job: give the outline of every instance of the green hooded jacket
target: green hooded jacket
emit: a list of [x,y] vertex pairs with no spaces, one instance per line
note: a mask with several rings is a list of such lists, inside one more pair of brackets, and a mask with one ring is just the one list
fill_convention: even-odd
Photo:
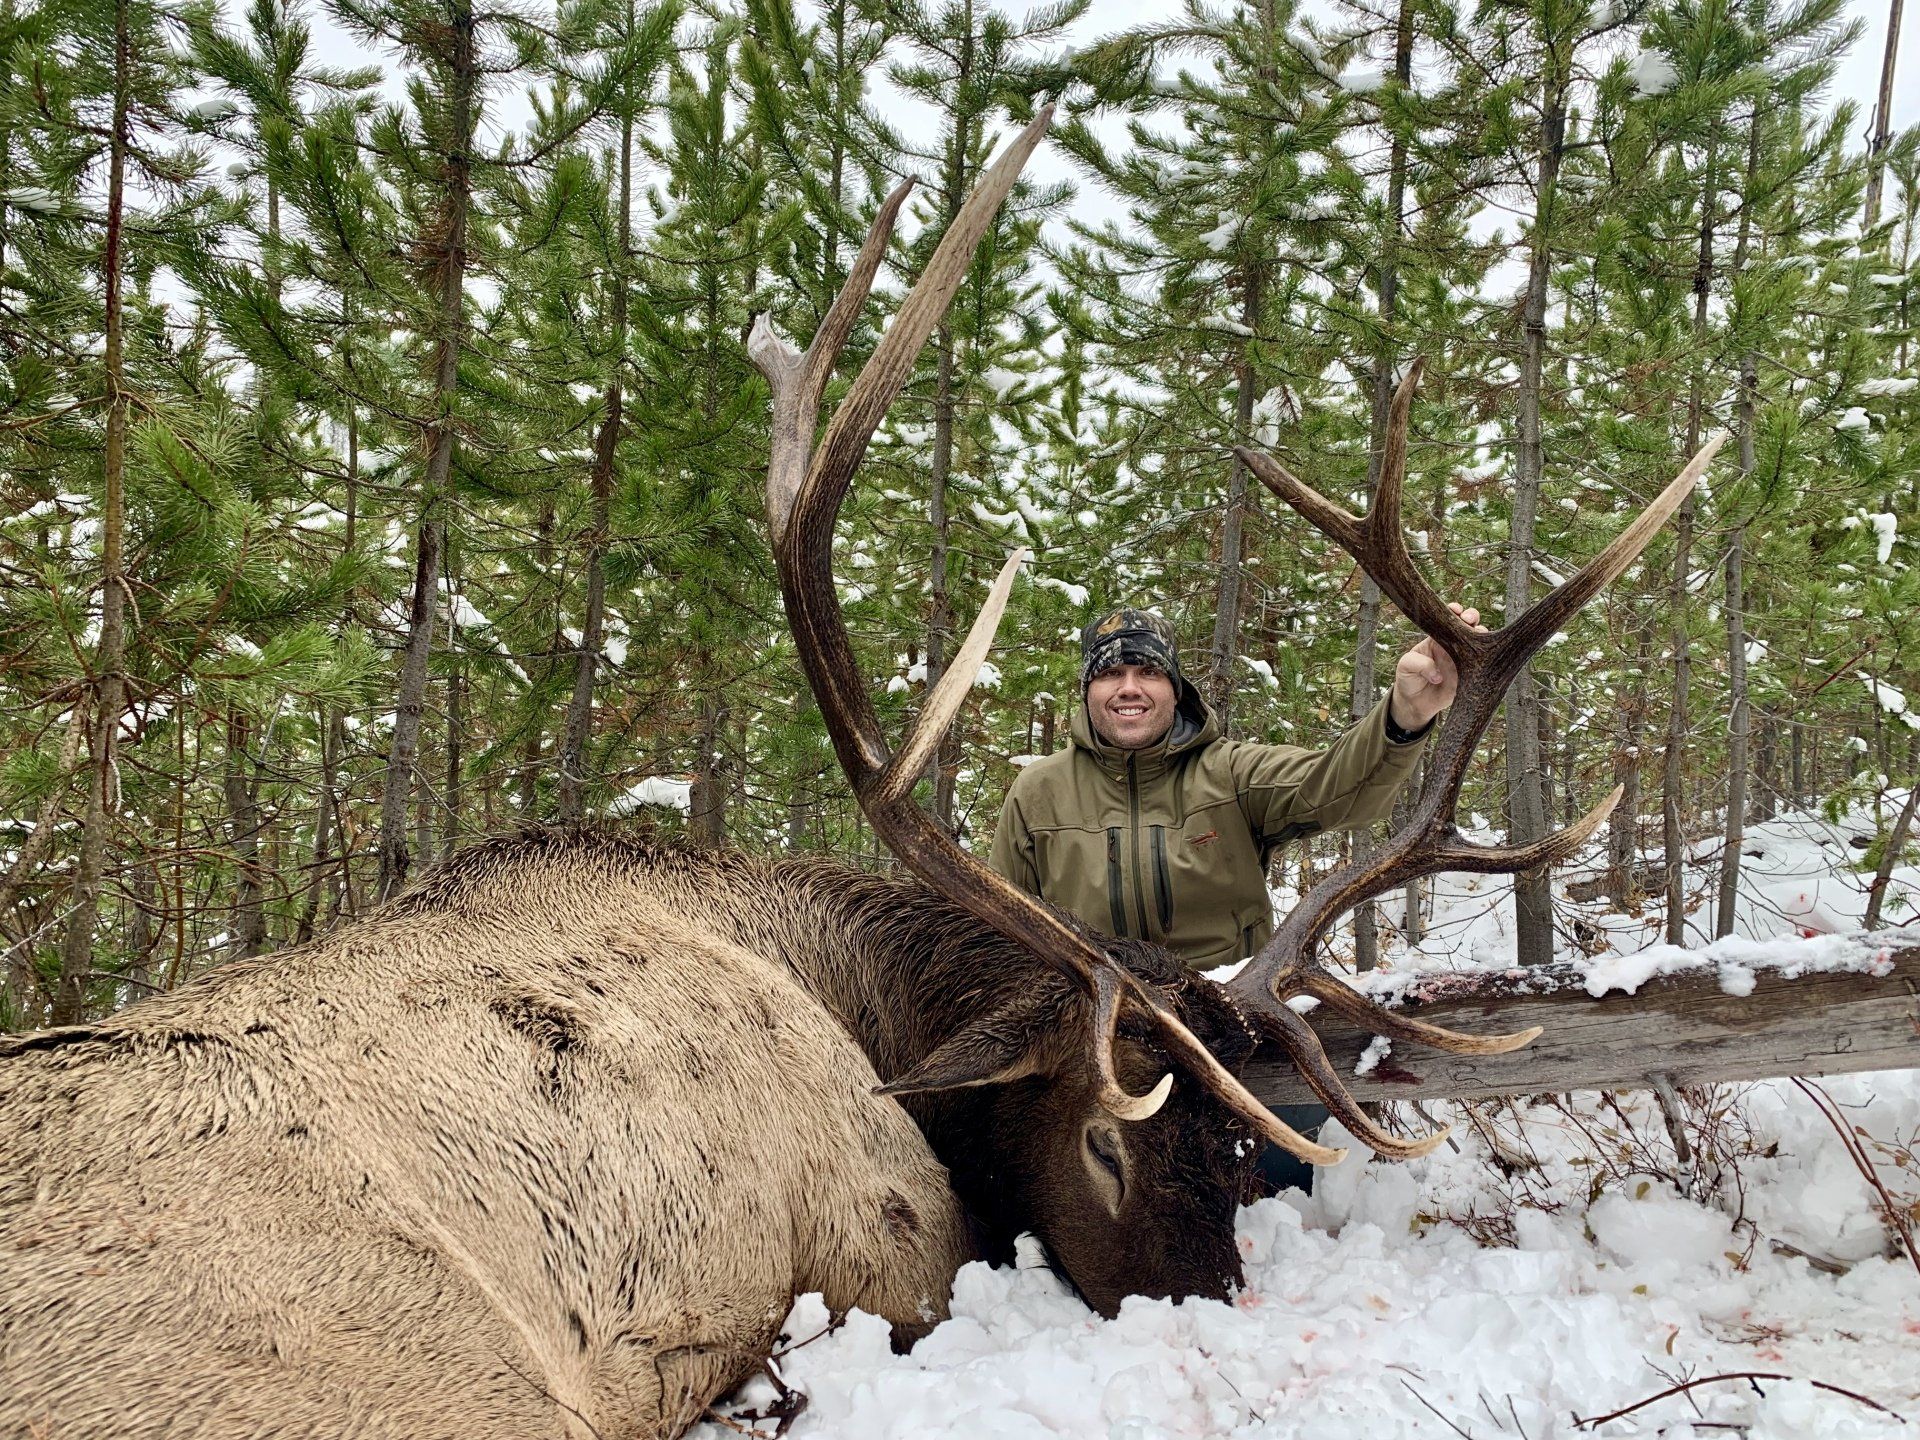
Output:
[[1324,750],[1222,739],[1214,716],[1191,684],[1184,681],[1175,723],[1160,743],[1133,752],[1112,747],[1092,731],[1084,705],[1074,716],[1069,747],[1028,764],[1011,785],[991,846],[990,867],[1027,891],[1069,911],[1100,931],[1159,942],[1198,970],[1224,965],[1253,953],[1272,934],[1274,919],[1266,885],[1266,862],[1275,849],[1303,835],[1366,824],[1389,816],[1396,795],[1411,773],[1425,735],[1400,745],[1388,741],[1386,698]]

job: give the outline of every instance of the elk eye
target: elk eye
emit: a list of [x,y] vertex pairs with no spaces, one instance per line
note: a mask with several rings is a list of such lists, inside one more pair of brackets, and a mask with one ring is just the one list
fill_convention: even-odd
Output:
[[1093,1162],[1088,1167],[1098,1187],[1107,1193],[1106,1198],[1109,1210],[1117,1216],[1125,1194],[1126,1182],[1126,1167],[1118,1135],[1104,1125],[1089,1125],[1084,1132],[1085,1147]]

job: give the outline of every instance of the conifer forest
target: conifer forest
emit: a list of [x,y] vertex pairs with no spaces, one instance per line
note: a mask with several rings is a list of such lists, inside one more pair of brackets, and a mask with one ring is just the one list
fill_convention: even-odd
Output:
[[[1413,554],[1440,590],[1500,622],[1606,544],[1716,429],[1730,438],[1675,522],[1515,683],[1461,806],[1525,842],[1625,786],[1590,866],[1595,889],[1692,945],[1732,930],[1744,827],[1791,808],[1879,806],[1878,838],[1851,863],[1884,876],[1909,842],[1920,763],[1920,313],[1920,129],[1895,128],[1896,52],[1866,56],[1878,92],[1846,94],[1835,72],[1884,29],[1881,0],[1196,0],[1089,32],[1083,0],[1001,10],[981,0],[249,0],[0,0],[0,1027],[71,1023],[364,914],[461,844],[531,822],[604,821],[747,850],[811,849],[887,864],[838,769],[784,622],[763,520],[769,396],[745,349],[755,316],[804,345],[889,189],[919,179],[836,384],[843,389],[999,143],[1048,102],[1054,126],[872,447],[835,542],[841,596],[884,722],[903,731],[1015,545],[1033,547],[994,652],[921,789],[928,810],[980,853],[1018,766],[1067,743],[1083,623],[1117,604],[1157,606],[1179,626],[1186,669],[1235,735],[1320,746],[1371,705],[1414,633],[1343,554],[1262,491],[1231,451],[1250,438],[1331,497],[1364,509],[1394,384],[1421,357],[1404,514]],[[1579,944],[1539,876],[1520,882],[1519,959],[1534,964]],[[1357,958],[1421,924],[1418,889],[1357,923]],[[1368,838],[1324,836],[1281,853],[1290,886]]]

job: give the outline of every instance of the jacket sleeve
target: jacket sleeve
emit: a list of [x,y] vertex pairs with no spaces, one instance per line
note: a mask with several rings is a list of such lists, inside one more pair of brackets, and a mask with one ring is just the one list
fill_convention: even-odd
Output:
[[1391,743],[1387,729],[1386,696],[1325,750],[1313,751],[1294,746],[1250,744],[1237,747],[1234,759],[1240,802],[1252,831],[1264,848],[1323,830],[1355,828],[1389,816],[1397,793],[1407,781],[1430,730],[1424,730],[1406,744]]
[[1024,819],[1020,794],[1024,771],[1009,788],[994,834],[987,861],[989,867],[1023,890],[1038,897],[1041,893],[1033,839]]

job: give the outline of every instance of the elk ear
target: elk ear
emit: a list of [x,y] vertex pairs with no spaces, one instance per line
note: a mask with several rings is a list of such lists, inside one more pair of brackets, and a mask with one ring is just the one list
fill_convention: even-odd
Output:
[[875,1094],[896,1095],[1005,1083],[1052,1071],[1056,1064],[1044,1037],[1058,1029],[1059,986],[1040,985],[1037,993],[1024,996],[962,1026],[917,1064],[875,1089]]

